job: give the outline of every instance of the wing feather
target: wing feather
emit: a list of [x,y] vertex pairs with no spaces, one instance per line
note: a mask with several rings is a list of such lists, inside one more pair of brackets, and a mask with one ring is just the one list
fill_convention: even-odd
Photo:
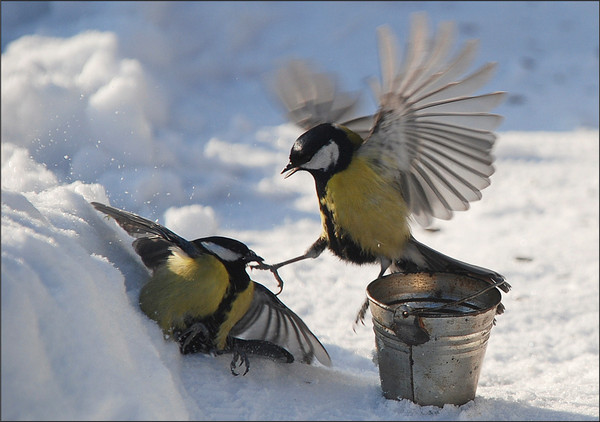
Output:
[[[428,53],[427,48],[427,19],[425,14],[416,14],[412,20],[411,24],[410,37],[411,41],[408,45],[404,62],[404,68],[396,75],[391,75],[394,81],[391,92],[404,92],[418,80],[423,73],[422,69]],[[394,40],[393,35],[387,26],[382,27],[388,29],[388,33],[381,33],[384,39]],[[388,48],[393,49],[395,41],[390,43]]]
[[331,361],[329,355],[321,343],[300,318],[271,292],[260,284],[255,283],[255,293],[249,309],[242,319],[231,329],[230,336],[246,340],[261,340],[270,342],[284,348],[298,360],[307,363],[313,362],[315,358],[324,365],[331,366]]
[[277,72],[273,89],[275,93],[287,111],[288,119],[303,129],[307,130],[321,123],[329,122],[342,123],[352,118],[358,103],[358,96],[347,93],[338,92],[337,82],[333,75],[316,72],[308,62],[300,60],[291,60]]
[[481,113],[423,113],[416,116],[416,120],[436,124],[463,127],[473,130],[486,131],[493,131],[502,121],[503,117],[495,114]]
[[423,93],[422,90],[417,90],[422,94],[417,98],[415,94],[408,96],[412,98],[416,97],[413,103],[413,106],[418,107],[419,104],[426,101],[433,102],[443,99],[470,95],[481,88],[490,80],[494,73],[497,65],[496,63],[487,63],[478,70],[460,81],[451,82],[435,90],[429,90]]
[[467,70],[471,64],[475,56],[479,44],[478,40],[470,40],[465,43],[465,45],[461,51],[447,67],[433,74],[424,82],[420,85],[412,87],[412,90],[406,92],[406,97],[413,97],[419,93],[423,93],[420,95],[426,95],[439,89],[444,87],[453,81]]
[[457,112],[461,113],[478,112],[488,112],[499,105],[504,99],[506,93],[500,92],[493,93],[477,96],[452,98],[429,103],[419,106],[413,105],[413,109],[418,116],[421,111],[426,110],[430,113],[434,112],[439,113],[448,113]]
[[[424,136],[422,153],[424,158],[433,159],[433,156],[439,156],[439,166],[450,168],[458,172],[466,171],[465,177],[465,182],[469,182],[469,173],[473,173],[472,180],[487,179],[493,171],[493,166],[489,156],[480,156],[476,155],[476,151],[462,151],[451,146],[445,146],[445,148],[440,148],[440,143],[435,141],[431,142]],[[478,187],[481,189],[488,186],[483,185]]]
[[133,243],[134,247],[143,260],[144,264],[150,268],[155,268],[167,259],[171,252],[171,248],[175,247],[180,249],[186,254],[191,257],[197,257],[205,253],[204,251],[191,242],[181,237],[165,227],[152,221],[132,213],[112,207],[96,202],[90,202],[96,209],[113,218],[128,234],[136,239]]
[[477,91],[492,77],[496,63],[488,63],[461,79],[474,60],[478,44],[477,40],[469,40],[455,57],[448,60],[455,31],[452,23],[440,24],[437,36],[430,42],[427,37],[428,29],[425,14],[418,14],[413,17],[403,65],[397,71],[395,39],[389,28],[384,26],[378,29],[382,84],[372,84],[379,96],[380,109],[375,119],[371,133],[357,152],[371,161],[383,177],[393,182],[406,202],[415,220],[427,227],[433,218],[450,219],[454,211],[467,210],[471,202],[481,199],[481,190],[490,185],[489,177],[494,173],[492,149],[497,138],[493,132],[502,121],[502,116],[490,112],[506,98],[504,91],[477,95]]
[[[427,61],[422,66],[416,77],[411,84],[418,89],[418,87],[433,79],[434,75],[440,72],[441,68],[444,64],[444,60],[449,54],[455,38],[455,29],[451,22],[441,22],[437,35]],[[412,96],[410,92],[408,96]]]

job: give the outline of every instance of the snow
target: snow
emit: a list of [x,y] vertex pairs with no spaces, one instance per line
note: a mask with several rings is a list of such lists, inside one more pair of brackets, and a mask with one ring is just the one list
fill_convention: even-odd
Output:
[[[599,420],[599,261],[598,2],[14,2],[2,1],[2,354],[1,369],[2,419],[123,420],[482,420]],[[509,99],[495,111],[505,116],[495,148],[496,171],[481,200],[449,221],[436,221],[437,232],[414,227],[415,238],[453,257],[503,273],[514,289],[502,299],[507,309],[492,330],[475,400],[461,406],[432,407],[382,398],[377,367],[373,362],[374,338],[370,318],[353,333],[352,321],[379,267],[345,264],[328,253],[281,269],[286,284],[280,298],[302,318],[328,349],[334,366],[285,365],[254,358],[247,376],[233,377],[229,372],[230,356],[181,356],[175,343],[164,341],[158,327],[139,310],[136,299],[147,272],[131,247],[132,238],[89,206],[89,200],[106,203],[155,219],[188,239],[216,234],[238,238],[272,263],[301,254],[319,235],[320,225],[314,185],[309,175],[300,173],[286,180],[280,174],[299,129],[288,123],[268,90],[269,77],[286,58],[309,58],[323,70],[339,74],[342,88],[365,93],[365,110],[375,110],[365,79],[378,73],[376,26],[389,23],[400,41],[406,38],[410,13],[427,10],[432,26],[449,19],[458,21],[460,44],[473,36],[482,39],[475,65],[497,60],[499,69],[485,91],[507,90]],[[276,283],[267,272],[251,271],[254,279],[275,291]]]

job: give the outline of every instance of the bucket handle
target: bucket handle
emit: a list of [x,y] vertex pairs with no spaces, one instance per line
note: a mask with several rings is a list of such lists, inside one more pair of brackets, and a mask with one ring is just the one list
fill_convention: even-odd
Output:
[[504,283],[504,281],[500,281],[485,287],[476,293],[461,299],[433,308],[415,308],[405,304],[399,306],[394,310],[393,317],[393,322],[390,328],[402,342],[411,346],[417,346],[425,343],[430,340],[430,335],[423,322],[421,317],[426,313],[438,311],[449,307],[458,305],[466,301],[473,299],[482,294]]
[[402,342],[410,346],[415,346],[423,344],[430,340],[430,335],[423,323],[422,319],[420,315],[413,315],[413,308],[405,304],[395,308],[393,315],[393,321],[390,328]]

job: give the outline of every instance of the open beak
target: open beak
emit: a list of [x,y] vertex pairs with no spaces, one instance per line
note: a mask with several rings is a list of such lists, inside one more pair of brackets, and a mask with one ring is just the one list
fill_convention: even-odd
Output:
[[300,167],[294,167],[291,163],[287,163],[289,164],[282,170],[281,174],[282,174],[286,173],[284,177],[284,178],[288,178],[299,170],[300,170]]
[[254,262],[261,263],[265,260],[263,258],[257,255],[257,254],[250,250],[250,252],[248,256],[246,256],[246,260],[249,262]]

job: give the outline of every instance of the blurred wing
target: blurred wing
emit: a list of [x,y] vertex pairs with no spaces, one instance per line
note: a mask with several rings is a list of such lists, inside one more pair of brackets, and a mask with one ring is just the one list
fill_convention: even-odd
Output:
[[189,257],[196,257],[204,253],[204,252],[192,243],[179,236],[165,227],[135,214],[112,207],[96,202],[90,202],[96,209],[115,219],[118,224],[131,236],[137,239],[132,243],[136,251],[140,256],[147,267],[154,269],[162,264],[170,256],[172,247],[177,247],[186,253]]
[[476,41],[467,42],[461,52],[452,60],[447,59],[454,37],[454,25],[450,21],[441,25],[436,38],[431,43],[427,36],[428,26],[425,14],[416,14],[412,21],[410,40],[401,69],[396,69],[395,40],[388,26],[379,28],[379,42],[382,78],[381,86],[375,82],[372,87],[380,103],[380,109],[371,135],[357,152],[375,163],[384,178],[395,182],[416,221],[425,226],[431,223],[432,217],[449,220],[455,211],[468,209],[470,202],[481,199],[481,190],[490,185],[489,177],[494,173],[492,149],[496,136],[492,131],[501,123],[502,117],[488,112],[503,101],[506,93],[502,92],[473,96],[493,75],[495,64],[489,63],[463,79],[456,81],[472,63],[477,45]]
[[292,60],[279,70],[276,76],[274,90],[277,96],[287,111],[287,118],[305,131],[321,123],[337,123],[346,126],[364,138],[370,131],[373,125],[374,116],[367,116],[351,119],[358,104],[358,97],[337,91],[337,84],[333,75],[315,72],[307,62],[299,60]]
[[253,300],[248,311],[240,321],[230,331],[230,336],[246,340],[262,340],[270,342],[284,348],[293,355],[295,359],[305,363],[312,363],[315,357],[324,365],[331,366],[331,361],[329,355],[318,339],[295,313],[281,302],[273,293],[259,283],[254,283],[255,292]]

